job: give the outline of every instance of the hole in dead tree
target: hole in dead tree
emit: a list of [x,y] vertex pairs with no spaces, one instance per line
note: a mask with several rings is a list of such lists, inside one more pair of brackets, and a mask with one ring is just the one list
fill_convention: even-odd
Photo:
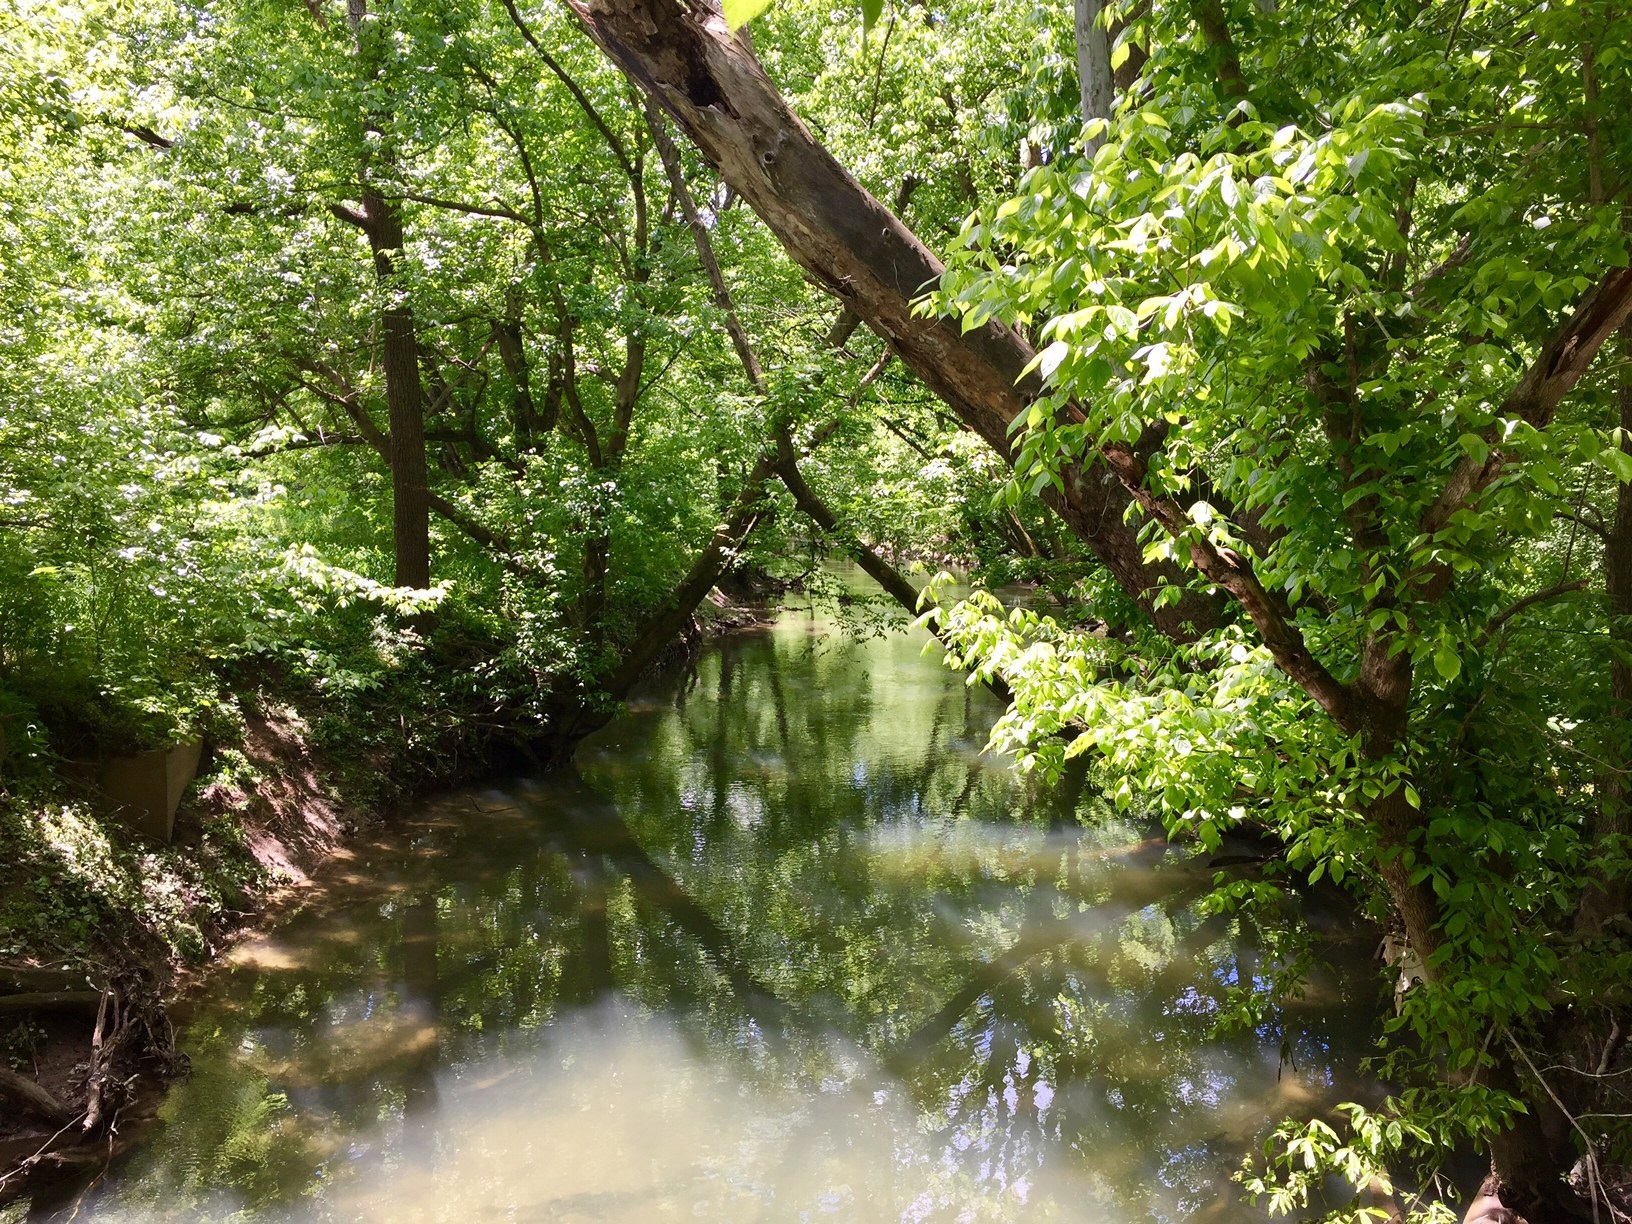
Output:
[[692,61],[687,64],[686,94],[692,103],[699,108],[716,107],[722,110],[726,109],[723,96],[717,84],[702,64]]

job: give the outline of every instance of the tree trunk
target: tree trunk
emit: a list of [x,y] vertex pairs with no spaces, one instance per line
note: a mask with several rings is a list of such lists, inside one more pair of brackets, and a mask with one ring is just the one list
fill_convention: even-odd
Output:
[[535,444],[535,434],[549,432],[554,426],[554,420],[541,417],[531,393],[530,369],[523,338],[521,301],[513,286],[506,293],[506,313],[504,319],[493,321],[493,332],[506,373],[512,384],[511,401],[513,445],[517,454],[532,450]]
[[[1576,1158],[1567,1123],[1560,1117],[1544,1086],[1523,1084],[1508,1050],[1500,1048],[1491,1051],[1495,1063],[1485,1075],[1489,1084],[1530,1103],[1529,1112],[1514,1115],[1507,1128],[1492,1135],[1488,1144],[1491,1161],[1491,1177],[1503,1206],[1517,1213],[1527,1224],[1595,1218],[1593,1213],[1564,1180]],[[1554,1121],[1564,1123],[1550,1128],[1543,1125],[1546,1113],[1555,1114]]]
[[[1109,120],[1115,101],[1115,87],[1112,76],[1109,34],[1104,24],[1102,0],[1074,0],[1075,37],[1082,115],[1085,124],[1096,119]],[[1091,158],[1104,143],[1106,135],[1102,132],[1085,140],[1085,152]]]
[[[430,586],[429,489],[424,435],[423,404],[414,316],[406,302],[392,301],[382,311],[382,358],[389,422],[389,456],[393,493],[394,585],[422,590]],[[375,191],[367,191],[363,200],[368,219],[366,230],[379,281],[387,293],[394,292],[393,252],[402,249],[403,229],[395,208]]]
[[628,691],[666,646],[678,636],[704,598],[730,566],[752,531],[774,513],[774,505],[764,502],[765,486],[775,470],[776,459],[774,450],[767,448],[747,477],[728,518],[720,522],[669,600],[641,626],[620,662],[604,683],[604,691],[617,700],[624,699]]
[[102,992],[91,990],[74,990],[7,994],[0,994],[0,1017],[41,1012],[80,1012],[94,1017],[103,998]]
[[[1610,698],[1606,716],[1608,739],[1604,750],[1605,764],[1598,779],[1599,801],[1593,836],[1604,852],[1598,860],[1612,862],[1624,852],[1624,840],[1632,830],[1632,798],[1628,792],[1628,770],[1632,768],[1632,483],[1620,483],[1617,493],[1615,515],[1606,537],[1604,552],[1605,589],[1611,620]],[[1577,924],[1584,935],[1597,935],[1609,919],[1627,912],[1630,899],[1627,880],[1623,873],[1597,872],[1587,885]],[[1632,324],[1624,324],[1619,332],[1622,367],[1618,375],[1617,398],[1622,451],[1632,450]]]
[[75,1112],[32,1080],[13,1072],[4,1066],[0,1066],[0,1100],[7,1100],[26,1112],[30,1112],[58,1126],[65,1126],[75,1118]]
[[[382,365],[385,378],[389,428],[389,455],[393,492],[394,586],[425,590],[430,584],[429,521],[429,485],[425,451],[423,399],[414,317],[396,282],[394,259],[403,246],[403,227],[398,209],[371,182],[371,162],[391,163],[387,115],[371,114],[365,124],[366,132],[381,138],[380,151],[362,154],[359,172],[363,185],[361,214],[335,206],[334,214],[363,230],[369,242],[377,280],[387,299],[381,313]],[[372,90],[380,57],[377,44],[382,35],[377,26],[367,21],[367,0],[347,0],[348,19],[356,44],[360,74],[359,91]]]
[[87,984],[87,972],[62,969],[38,968],[30,966],[0,966],[0,991],[46,991],[84,989]]
[[[1013,329],[992,322],[965,335],[955,321],[914,316],[913,302],[938,282],[944,266],[893,213],[858,184],[792,113],[745,43],[732,37],[721,17],[672,0],[569,0],[576,16],[609,57],[667,111],[774,233],[791,256],[873,329],[965,424],[1011,462],[1010,429],[1040,388],[1034,377],[1021,375],[1035,353]],[[1186,578],[1176,566],[1145,562],[1129,494],[1105,467],[1072,465],[1062,472],[1064,491],[1047,490],[1043,495],[1165,633],[1180,639],[1221,622],[1222,602],[1187,591],[1177,603],[1158,609],[1154,597],[1164,585],[1184,586]]]

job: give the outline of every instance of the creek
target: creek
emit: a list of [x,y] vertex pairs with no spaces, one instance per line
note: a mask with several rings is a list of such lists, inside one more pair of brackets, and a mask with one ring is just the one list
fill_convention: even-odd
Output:
[[1213,876],[1206,857],[1113,814],[1085,828],[983,747],[999,704],[925,653],[921,632],[850,639],[809,608],[785,612],[768,628],[712,641],[691,671],[655,680],[612,725],[581,747],[576,771],[500,781],[431,801],[326,868],[296,913],[240,943],[183,1003],[191,1075],[170,1092],[154,1134],[77,1205],[80,1220],[993,1221],[1257,1220],[1230,1175],[1278,1121],[1376,1092],[1353,1076],[1378,1023],[1375,937],[1334,905],[1307,898],[1303,918],[1322,932],[1311,986],[1258,1028],[1215,1036],[1214,1015],[1266,973],[1265,934],[1239,919],[1202,916],[1195,903]]

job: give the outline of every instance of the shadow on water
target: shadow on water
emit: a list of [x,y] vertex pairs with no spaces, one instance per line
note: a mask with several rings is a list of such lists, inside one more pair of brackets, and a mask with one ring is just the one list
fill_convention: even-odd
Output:
[[1263,979],[1256,932],[1194,908],[1210,873],[1144,828],[1111,820],[1083,829],[1056,796],[1035,795],[980,749],[998,709],[901,634],[859,643],[830,635],[818,616],[790,614],[768,631],[713,646],[692,674],[659,683],[580,753],[581,769],[452,795],[426,807],[400,834],[333,867],[306,907],[280,928],[245,941],[193,999],[186,1041],[195,1073],[166,1100],[162,1130],[79,1205],[81,1219],[718,1220],[1250,1220],[1229,1175],[1279,1118],[1369,1094],[1341,1077],[1367,1046],[1378,986],[1364,938],[1328,940],[1319,988],[1260,1030],[1220,1039],[1211,1024],[1233,988]]

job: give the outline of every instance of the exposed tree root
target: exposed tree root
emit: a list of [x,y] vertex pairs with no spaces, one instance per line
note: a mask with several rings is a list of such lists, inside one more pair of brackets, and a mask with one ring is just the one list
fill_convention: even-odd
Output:
[[[155,1091],[184,1065],[175,1048],[174,1033],[152,984],[141,973],[129,970],[93,995],[95,1024],[90,1036],[86,1069],[71,1101],[60,1098],[29,1078],[0,1069],[0,1096],[58,1128],[32,1153],[0,1173],[0,1203],[110,1158],[122,1148],[117,1121],[141,1093]],[[25,1010],[14,1002],[29,995],[10,995],[15,1011]]]

